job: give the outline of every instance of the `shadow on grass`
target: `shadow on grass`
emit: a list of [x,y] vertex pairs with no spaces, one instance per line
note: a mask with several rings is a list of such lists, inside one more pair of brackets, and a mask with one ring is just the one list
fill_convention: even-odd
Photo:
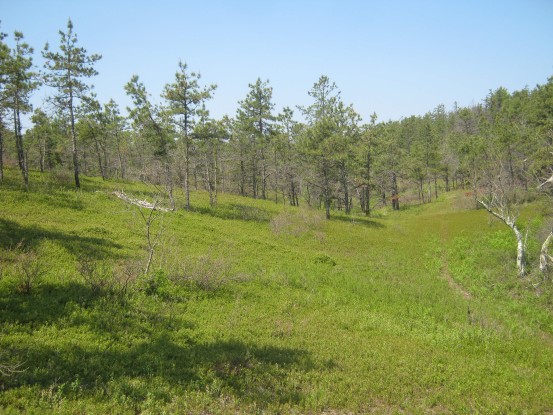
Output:
[[68,209],[80,211],[84,209],[85,205],[78,197],[76,192],[63,191],[58,189],[49,190],[48,194],[43,194],[41,197],[43,202],[47,203],[48,205],[58,209]]
[[6,290],[0,291],[0,309],[1,321],[5,323],[28,325],[34,329],[44,324],[50,324],[55,323],[61,318],[66,315],[68,311],[66,307],[69,303],[74,302],[89,307],[101,297],[94,290],[80,283],[72,282],[72,283],[61,285],[43,284],[33,289],[30,294],[26,294],[10,292]]
[[[3,387],[9,389],[27,385],[57,391],[63,397],[74,398],[101,393],[106,400],[123,396],[137,406],[149,396],[153,379],[162,380],[165,386],[159,388],[161,401],[169,402],[174,389],[201,391],[217,388],[220,393],[235,396],[239,401],[253,404],[260,409],[270,405],[301,402],[302,397],[296,383],[288,379],[291,372],[315,370],[315,366],[307,352],[296,348],[255,345],[238,340],[200,342],[193,338],[195,326],[182,315],[168,317],[136,305],[122,304],[101,296],[93,296],[87,288],[78,284],[72,284],[68,287],[44,287],[34,295],[15,299],[0,298],[0,305],[3,318],[25,331],[38,329],[31,322],[44,323],[53,328],[58,327],[54,320],[63,321],[63,329],[57,333],[68,332],[67,337],[45,342],[39,340],[15,341],[3,340],[3,347],[26,363],[27,371],[5,380]],[[75,301],[82,302],[84,297],[89,300],[85,309],[76,309]]]
[[39,243],[43,240],[51,240],[59,243],[69,252],[76,256],[84,255],[90,258],[97,259],[103,259],[114,256],[112,249],[121,249],[123,246],[108,239],[95,237],[81,236],[74,233],[68,233],[57,231],[45,230],[38,226],[26,226],[10,220],[0,218],[0,249],[12,249],[20,243],[25,248],[36,248]]
[[192,210],[199,213],[222,219],[233,220],[238,220],[260,222],[269,222],[272,216],[271,212],[259,208],[246,205],[236,204],[226,204],[222,205],[218,205],[214,207],[193,207]]
[[[284,347],[261,347],[238,341],[222,341],[211,343],[175,342],[168,333],[162,333],[126,349],[106,348],[100,351],[98,347],[65,346],[56,348],[34,344],[23,350],[27,362],[37,362],[39,366],[32,368],[19,377],[21,385],[39,385],[45,389],[58,387],[67,398],[72,396],[71,384],[79,383],[80,393],[96,389],[105,390],[108,400],[111,394],[123,395],[137,405],[144,401],[153,390],[147,386],[153,379],[160,378],[173,388],[177,386],[186,390],[219,389],[219,393],[231,394],[242,402],[254,403],[260,409],[270,405],[301,402],[302,397],[296,385],[286,379],[289,372],[314,369],[305,351]],[[166,396],[164,400],[169,401],[172,397]],[[20,386],[13,383],[10,388]]]
[[385,225],[379,222],[363,217],[357,217],[352,218],[347,216],[331,216],[331,220],[339,221],[341,222],[345,222],[356,225],[361,225],[370,228],[385,228]]

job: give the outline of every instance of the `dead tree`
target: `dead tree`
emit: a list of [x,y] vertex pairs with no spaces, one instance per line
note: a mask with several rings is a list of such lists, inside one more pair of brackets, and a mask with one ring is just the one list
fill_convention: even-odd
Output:
[[[512,201],[515,197],[510,197],[503,183],[501,171],[505,170],[501,167],[500,174],[496,177],[490,177],[488,180],[488,193],[486,198],[478,198],[478,203],[484,207],[488,212],[499,219],[512,230],[516,237],[517,243],[517,267],[519,276],[523,277],[527,274],[526,251],[527,247],[526,244],[528,233],[523,233],[517,224],[518,213],[512,207]],[[549,247],[553,240],[553,230],[550,230],[541,247],[539,261],[539,269],[545,275],[553,267],[553,257],[549,252]],[[553,184],[553,174],[552,176],[540,183],[536,190],[540,191],[546,190],[543,187]],[[514,193],[514,188],[510,188]],[[511,187],[513,185],[511,180]]]
[[[543,243],[540,252],[540,271],[545,274],[551,267],[553,263],[553,257],[549,253],[549,246],[553,239],[553,230],[551,230],[546,238]],[[553,183],[553,175],[538,186],[538,190],[542,190],[543,186]]]
[[139,212],[144,222],[146,230],[146,235],[148,255],[147,261],[144,274],[148,276],[154,254],[156,248],[159,243],[159,241],[161,234],[161,229],[156,233],[152,232],[153,223],[157,219],[156,210],[157,200],[153,202],[153,207],[149,211],[148,215],[139,207]]
[[526,246],[527,232],[525,235],[518,227],[517,222],[518,214],[514,213],[505,199],[494,194],[493,193],[488,202],[480,199],[478,201],[488,212],[500,220],[512,230],[516,237],[517,243],[517,255],[516,260],[518,273],[519,277],[524,277],[527,271],[526,266]]
[[513,206],[513,184],[506,176],[506,170],[499,161],[499,170],[492,169],[488,172],[486,196],[480,198],[475,191],[475,199],[492,215],[500,220],[513,231],[517,242],[517,251],[516,262],[519,277],[523,277],[527,274],[526,252],[527,231],[524,235],[517,223],[519,212]]
[[549,253],[549,246],[553,238],[553,231],[551,231],[546,238],[542,245],[540,253],[540,270],[542,273],[546,273],[553,263],[553,257]]
[[159,200],[157,199],[152,203],[127,196],[124,192],[115,191],[112,194],[130,204],[138,207],[138,211],[144,223],[147,246],[146,247],[148,254],[145,268],[144,275],[148,275],[150,270],[156,248],[159,244],[163,231],[163,227],[161,224],[157,232],[154,232],[153,226],[161,212],[168,212],[171,210],[159,206]]

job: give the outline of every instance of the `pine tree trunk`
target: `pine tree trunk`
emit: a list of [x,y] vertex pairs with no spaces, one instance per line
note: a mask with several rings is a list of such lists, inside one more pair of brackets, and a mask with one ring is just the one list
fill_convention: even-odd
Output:
[[207,151],[205,154],[205,171],[206,179],[208,190],[210,202],[210,206],[213,206],[213,198],[211,182],[210,171],[208,158]]
[[393,210],[398,210],[400,209],[399,200],[399,196],[397,182],[397,177],[395,172],[393,172],[392,175],[392,206]]
[[245,183],[246,179],[244,162],[241,158],[240,163],[240,174],[241,172],[240,179],[239,187],[240,189],[240,194],[241,196],[245,196]]
[[427,172],[427,187],[428,193],[427,191],[428,197],[428,203],[430,203],[432,198],[432,189],[431,178],[429,174]]
[[366,216],[370,216],[371,212],[370,207],[370,198],[371,194],[370,190],[371,172],[371,154],[370,141],[369,143],[369,148],[367,153],[366,174],[366,179],[365,202],[365,207],[364,211]]
[[184,180],[185,194],[185,208],[188,212],[190,209],[190,183],[189,179],[190,169],[189,146],[189,140],[187,136],[185,136],[185,176]]
[[41,140],[40,141],[39,149],[40,157],[39,163],[40,165],[40,172],[44,174],[45,169],[46,149],[46,140],[45,138]]
[[258,195],[257,190],[257,158],[255,154],[255,149],[252,161],[252,184],[253,198],[255,198],[256,199]]
[[345,211],[346,214],[350,214],[350,205],[349,200],[350,196],[349,195],[347,170],[346,167],[345,162],[342,161],[340,164],[340,177],[341,181],[342,189],[344,193]]
[[103,146],[101,146],[103,151],[103,157],[104,173],[106,177],[106,179],[109,174],[109,167],[108,169],[109,163],[109,158],[107,148],[107,142],[106,144],[105,141]]
[[278,168],[278,163],[277,152],[275,149],[274,156],[274,161],[275,173],[274,171],[275,181],[274,189],[275,191],[275,203],[278,204],[278,193],[279,187],[278,189],[279,184],[278,177],[279,179]]
[[78,159],[77,142],[77,138],[75,128],[75,121],[73,103],[73,93],[71,89],[69,93],[70,95],[69,101],[70,117],[71,136],[72,142],[72,157],[73,161],[74,173],[75,185],[77,189],[80,189],[81,185],[80,186],[79,171]]
[[116,143],[118,160],[119,168],[119,172],[121,179],[125,179],[125,170],[123,164],[123,160],[121,152],[120,143],[120,138],[116,128],[115,135]]
[[164,166],[167,191],[168,196],[170,201],[171,209],[172,210],[174,211],[176,207],[174,198],[173,193],[173,180],[171,168],[169,161],[170,160],[163,160]]
[[27,166],[24,149],[22,131],[17,99],[16,101],[16,106],[14,109],[14,130],[16,141],[16,146],[18,159],[18,163],[22,174],[24,184],[26,191],[29,191]]
[[0,182],[2,182],[4,178],[3,161],[3,142],[4,138],[2,124],[2,120],[0,117]]
[[266,197],[267,177],[267,165],[265,155],[264,148],[262,148],[261,151],[262,172],[262,181],[261,185],[262,189],[262,199],[266,201]]
[[330,206],[331,202],[330,195],[330,187],[328,173],[326,163],[324,160],[323,165],[323,194],[325,207],[325,211],[326,219],[329,220],[330,218]]
[[290,175],[290,205],[292,206],[296,206],[300,205],[297,203],[297,193],[293,175]]
[[97,153],[98,163],[102,179],[106,181],[106,177],[102,160],[101,150],[100,148],[99,141],[96,136],[92,136],[95,144],[95,148]]
[[218,204],[217,203],[218,189],[218,183],[219,177],[218,170],[219,166],[218,157],[218,142],[216,142],[213,146],[213,158],[214,166],[213,170],[214,200],[214,205]]

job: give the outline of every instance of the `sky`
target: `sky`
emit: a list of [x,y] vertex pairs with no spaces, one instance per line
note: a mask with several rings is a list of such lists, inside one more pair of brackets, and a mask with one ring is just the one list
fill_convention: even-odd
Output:
[[[272,86],[276,113],[286,106],[293,108],[299,120],[298,105],[310,105],[308,92],[321,75],[327,75],[339,88],[343,102],[354,106],[365,122],[369,122],[371,113],[377,113],[379,121],[397,120],[414,115],[422,115],[443,103],[448,111],[457,103],[460,107],[480,103],[490,91],[502,86],[511,91],[546,83],[553,74],[553,0],[466,0],[462,1],[384,0],[271,0],[135,1],[0,0],[0,30],[11,35],[5,40],[9,45],[14,30],[23,31],[27,42],[35,48],[35,63],[40,67],[43,61],[40,52],[47,41],[55,51],[59,44],[59,30],[66,31],[68,18],[72,20],[80,45],[90,53],[100,53],[103,57],[96,65],[99,75],[91,79],[100,101],[105,103],[113,98],[123,109],[132,104],[123,89],[133,74],[138,75],[155,102],[161,102],[160,95],[165,84],[173,82],[179,61],[187,63],[190,71],[201,72],[201,83],[218,85],[214,98],[206,104],[213,117],[234,116],[240,100],[245,98],[251,85],[259,78]],[[41,106],[48,92],[42,89],[33,96],[34,106]]]

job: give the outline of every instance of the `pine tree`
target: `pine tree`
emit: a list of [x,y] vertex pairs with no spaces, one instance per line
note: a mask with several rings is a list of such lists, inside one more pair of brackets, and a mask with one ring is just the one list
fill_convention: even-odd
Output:
[[321,76],[308,93],[315,100],[310,106],[300,109],[307,120],[308,126],[301,138],[300,146],[303,157],[309,161],[314,169],[314,176],[311,184],[320,190],[321,197],[325,208],[326,218],[330,220],[330,210],[332,198],[332,184],[336,177],[335,164],[333,158],[334,151],[333,140],[338,133],[338,128],[336,116],[341,101],[337,87],[327,76]]
[[[249,145],[248,149],[251,162],[250,168],[253,196],[255,198],[259,197],[259,189],[261,192],[261,198],[266,200],[267,194],[267,183],[269,171],[268,166],[268,147],[271,136],[273,132],[273,125],[274,117],[272,113],[274,106],[272,99],[272,87],[269,86],[269,81],[264,82],[258,78],[255,84],[249,84],[250,91],[244,100],[239,102],[240,107],[237,112],[237,126],[242,134],[247,137]],[[259,187],[259,178],[261,178]]]
[[184,151],[184,187],[186,200],[185,205],[186,210],[190,210],[190,167],[191,145],[191,132],[194,126],[196,117],[198,111],[206,100],[211,98],[216,85],[211,85],[201,88],[199,82],[201,75],[195,72],[188,72],[188,68],[186,63],[179,62],[179,71],[176,72],[174,82],[166,85],[162,97],[167,100],[171,122],[176,127],[180,134],[182,147]]
[[57,90],[57,94],[52,98],[52,102],[63,111],[67,112],[69,116],[73,163],[76,188],[80,188],[77,133],[75,128],[76,120],[76,108],[78,103],[85,95],[90,88],[84,81],[84,78],[88,78],[98,74],[93,66],[102,56],[98,54],[87,55],[86,49],[77,46],[77,36],[73,31],[73,25],[70,19],[67,25],[67,32],[59,31],[60,39],[59,52],[51,52],[47,43],[42,53],[45,60],[45,68],[48,72],[45,77],[46,83]]
[[7,82],[5,91],[7,102],[7,106],[13,113],[14,131],[18,164],[22,174],[24,185],[27,191],[29,187],[28,176],[28,168],[21,122],[21,114],[32,111],[32,107],[29,101],[31,93],[39,86],[38,75],[32,71],[33,64],[32,59],[33,49],[26,43],[22,41],[24,37],[22,33],[17,31],[14,33],[15,47],[6,62],[7,70]]
[[[175,203],[173,195],[173,173],[171,160],[172,152],[175,143],[171,135],[172,131],[168,127],[164,109],[157,106],[150,102],[148,94],[144,85],[136,74],[131,79],[125,86],[125,91],[132,99],[135,108],[128,108],[130,118],[133,122],[133,126],[149,143],[153,148],[153,153],[155,160],[161,163],[161,168],[171,205],[171,209],[175,210]],[[155,166],[143,166],[146,168],[155,170]]]
[[10,56],[10,50],[8,46],[4,41],[7,36],[7,34],[0,32],[0,182],[3,181],[4,169],[3,170],[4,150],[4,133],[5,127],[4,122],[7,109],[7,104],[6,87],[8,80],[8,63]]
[[106,105],[105,103],[102,117],[104,121],[106,130],[105,133],[115,147],[115,149],[117,156],[117,165],[116,170],[119,176],[124,180],[126,176],[127,160],[125,155],[127,148],[127,144],[125,138],[125,131],[126,125],[124,117],[120,115],[119,107],[115,101],[112,98]]

